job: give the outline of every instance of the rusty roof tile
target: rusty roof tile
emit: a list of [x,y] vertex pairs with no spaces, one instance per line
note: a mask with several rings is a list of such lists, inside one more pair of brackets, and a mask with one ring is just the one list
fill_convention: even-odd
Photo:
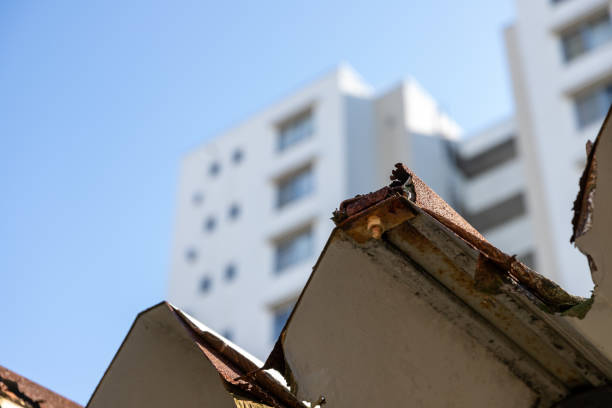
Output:
[[80,408],[80,405],[45,388],[13,372],[0,365],[0,397],[4,397],[17,405],[27,408]]

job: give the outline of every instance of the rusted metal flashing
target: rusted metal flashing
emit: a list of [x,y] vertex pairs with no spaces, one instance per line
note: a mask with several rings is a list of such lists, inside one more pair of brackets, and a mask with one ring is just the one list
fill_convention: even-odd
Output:
[[398,163],[390,176],[391,182],[389,186],[386,186],[376,191],[361,195],[345,200],[340,204],[338,209],[334,211],[332,219],[337,225],[368,208],[377,204],[382,201],[392,197],[404,197],[415,202],[416,196],[410,173],[403,172],[403,165]]
[[562,312],[589,300],[576,296],[570,295],[554,282],[544,277],[516,259],[516,255],[510,256],[489,243],[482,235],[457,213],[453,209],[410,170],[402,165],[403,170],[411,175],[416,191],[416,204],[422,209],[479,251],[481,255],[487,258],[499,268],[524,286],[547,305],[552,312]]
[[[589,300],[568,294],[559,285],[537,273],[512,256],[506,254],[492,245],[474,228],[449,205],[409,169],[399,162],[390,176],[392,182],[389,186],[369,194],[344,201],[334,215],[334,219],[339,227],[345,230],[357,243],[363,243],[373,236],[367,227],[367,216],[375,215],[386,221],[386,230],[400,224],[415,215],[411,207],[413,203],[468,243],[499,270],[511,277],[529,290],[547,306],[550,312],[565,312],[576,306],[582,307],[589,304]],[[577,317],[584,316],[578,312]]]
[[80,408],[80,405],[57,394],[17,374],[1,366],[0,367],[0,403],[3,398],[25,408]]
[[384,187],[376,191],[362,195],[358,195],[354,197],[343,201],[340,205],[338,209],[333,212],[332,220],[338,225],[347,219],[372,206],[390,197],[403,195],[403,189],[400,187]]
[[297,400],[293,394],[247,357],[230,346],[221,339],[209,332],[204,332],[197,327],[178,310],[170,306],[178,318],[189,331],[199,347],[216,369],[232,394],[256,403],[278,408],[306,408],[304,404]]
[[380,228],[380,234],[399,225],[409,219],[416,215],[405,197],[400,195],[393,195],[366,207],[359,212],[353,214],[338,224],[338,228],[343,230],[357,242],[362,244],[372,238],[380,238],[372,228],[372,219],[376,221],[375,225]]

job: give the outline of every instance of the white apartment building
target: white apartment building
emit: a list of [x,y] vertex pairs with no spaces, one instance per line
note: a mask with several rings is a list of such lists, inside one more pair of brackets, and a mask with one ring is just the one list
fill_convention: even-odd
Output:
[[573,293],[588,295],[591,289],[588,266],[584,256],[568,245],[571,232],[571,208],[567,204],[574,199],[578,190],[578,181],[585,162],[585,144],[588,139],[593,140],[612,101],[612,27],[610,17],[610,3],[606,0],[516,0],[516,22],[506,30],[505,36],[515,99],[520,153],[524,159],[527,175],[527,206],[534,219],[535,246],[538,257],[538,270],[561,284]]
[[188,154],[183,160],[178,193],[176,228],[169,286],[169,299],[225,336],[246,347],[260,357],[266,356],[286,319],[332,229],[331,214],[341,201],[356,194],[372,191],[389,183],[389,175],[394,163],[401,161],[407,164],[447,200],[454,202],[450,141],[459,137],[460,129],[451,119],[439,110],[435,101],[413,80],[406,80],[384,93],[376,95],[350,67],[341,66]]

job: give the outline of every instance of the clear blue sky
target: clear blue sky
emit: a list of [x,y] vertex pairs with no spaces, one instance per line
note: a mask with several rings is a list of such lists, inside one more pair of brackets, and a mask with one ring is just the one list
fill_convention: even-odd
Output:
[[169,264],[179,160],[184,152],[343,61],[350,63],[378,90],[409,74],[422,83],[468,132],[512,113],[512,102],[501,29],[513,20],[512,0],[382,1],[373,2],[345,1],[272,2],[136,1],[7,1],[0,2],[0,215],[0,266],[3,310],[0,363],[82,404],[86,402],[138,312],[164,298]]

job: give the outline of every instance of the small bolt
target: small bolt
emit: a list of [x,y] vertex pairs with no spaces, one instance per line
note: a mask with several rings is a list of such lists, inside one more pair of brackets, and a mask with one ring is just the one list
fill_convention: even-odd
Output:
[[371,234],[372,238],[376,239],[380,239],[382,235],[383,231],[383,229],[381,221],[379,217],[378,216],[372,215],[367,218],[367,229]]

